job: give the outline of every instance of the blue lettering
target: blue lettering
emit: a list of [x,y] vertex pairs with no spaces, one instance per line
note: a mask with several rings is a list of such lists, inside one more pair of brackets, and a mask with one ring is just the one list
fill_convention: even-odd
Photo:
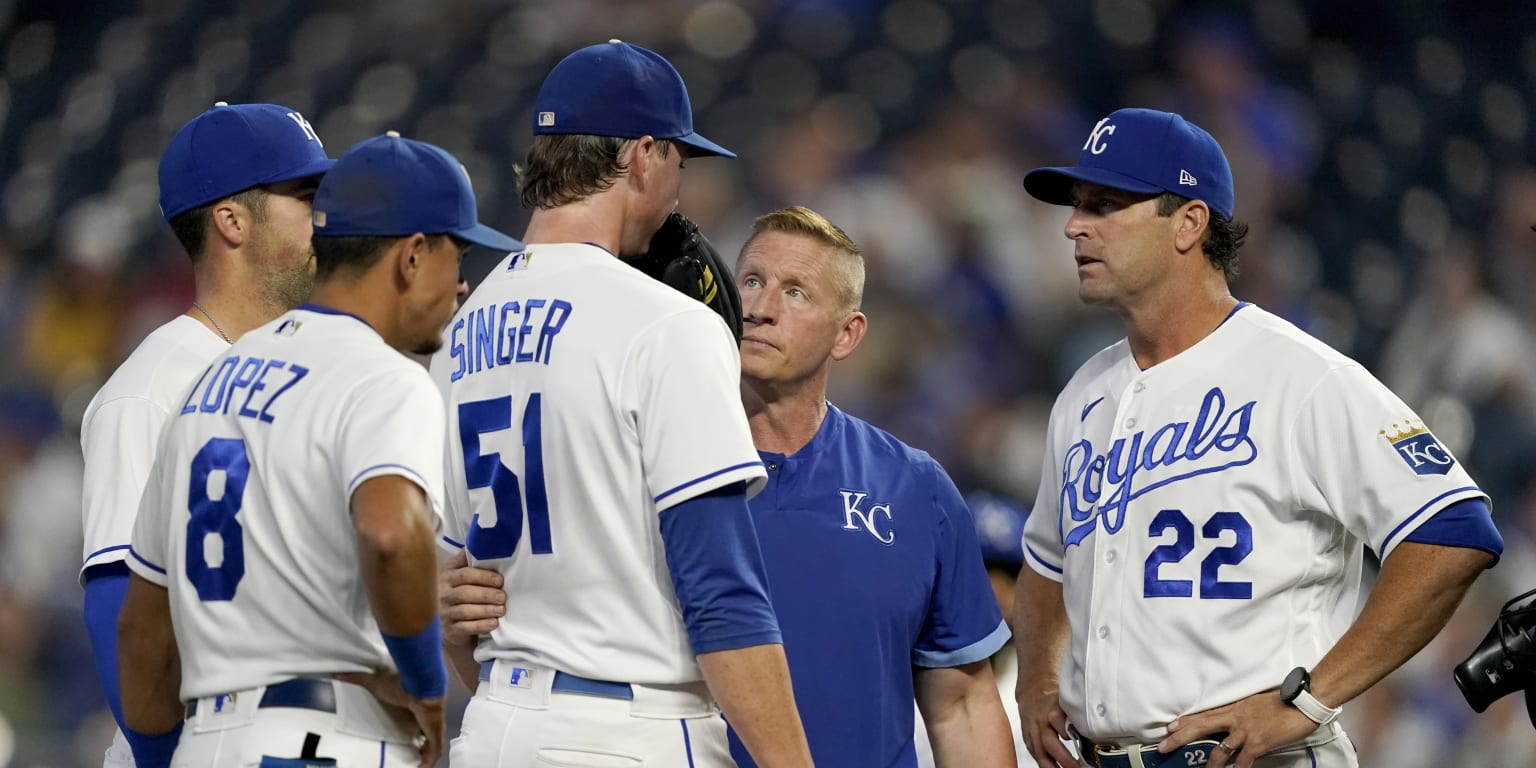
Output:
[[457,362],[457,368],[450,376],[451,381],[456,382],[465,375],[467,366],[464,344],[459,339],[460,333],[464,330],[465,320],[461,318],[452,325],[450,353]]
[[[1059,498],[1060,530],[1065,546],[1081,542],[1102,522],[1106,533],[1114,534],[1123,526],[1131,502],[1145,493],[1183,480],[1252,463],[1259,453],[1250,433],[1256,400],[1248,402],[1228,414],[1226,396],[1218,386],[1207,391],[1194,422],[1177,422],[1158,427],[1147,440],[1145,430],[1115,440],[1105,453],[1097,453],[1091,442],[1085,439],[1072,445],[1063,459],[1062,490]],[[1138,472],[1171,467],[1187,462],[1198,462],[1195,467],[1138,487]],[[1214,450],[1218,455],[1215,459],[1201,461]]]
[[287,367],[290,372],[295,374],[293,378],[275,392],[266,403],[259,415],[259,420],[271,424],[275,418],[267,412],[276,401],[280,397],[308,374],[309,370],[296,364],[292,364]]
[[532,320],[532,315],[535,310],[545,305],[545,299],[530,299],[525,302],[523,321],[518,330],[517,350],[515,356],[516,362],[531,362],[534,358],[534,351],[525,352],[523,346],[533,329]]
[[230,385],[229,394],[225,400],[222,412],[226,415],[234,399],[235,390],[250,386],[257,377],[257,372],[264,361],[260,358],[247,358],[233,377]]
[[[200,406],[200,410],[205,413],[211,413],[219,410],[224,398],[226,386],[234,371],[239,357],[228,357],[221,361],[217,370],[205,390]],[[221,375],[224,381],[220,381]]]
[[494,366],[491,321],[487,317],[487,308],[480,308],[473,313],[471,324],[474,332],[475,362],[474,371],[478,372],[485,368],[490,368]]
[[572,310],[571,304],[564,300],[556,299],[550,303],[550,308],[540,332],[539,340],[536,351],[536,358],[547,365],[551,362],[552,348],[554,337],[562,329]]
[[513,363],[513,350],[515,342],[515,322],[509,322],[508,315],[516,315],[519,311],[519,303],[514,301],[505,303],[501,308],[500,323],[501,332],[497,334],[496,357],[497,364],[503,365]]
[[180,411],[181,415],[189,414],[197,410],[197,406],[193,404],[197,393],[201,387],[204,381],[213,369],[212,365],[207,367],[193,386],[189,391],[183,406]]
[[260,414],[255,410],[250,408],[251,402],[255,395],[266,388],[264,381],[266,376],[274,367],[281,368],[286,364],[282,361],[276,359],[267,361],[249,390],[247,397],[238,412],[239,416],[247,418],[257,418]]

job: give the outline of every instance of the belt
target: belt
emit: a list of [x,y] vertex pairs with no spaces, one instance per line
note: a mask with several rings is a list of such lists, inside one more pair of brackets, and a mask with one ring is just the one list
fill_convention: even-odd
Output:
[[[258,708],[287,708],[310,709],[334,714],[337,710],[335,690],[331,680],[300,677],[267,686],[258,704]],[[226,706],[233,707],[235,694],[222,694],[211,698],[215,699],[215,711],[221,711]],[[190,718],[197,714],[200,699],[186,702],[186,717]]]
[[1079,748],[1084,760],[1094,768],[1179,768],[1206,765],[1219,744],[1228,734],[1224,732],[1211,734],[1212,738],[1193,742],[1167,754],[1159,753],[1155,745],[1132,745],[1123,749],[1095,743],[1085,738],[1079,738]]
[[[550,687],[551,691],[624,700],[634,700],[634,693],[631,684],[590,679],[562,672],[556,670]],[[495,661],[491,660],[482,663],[479,675],[480,680],[489,682]],[[531,673],[527,668],[513,667],[513,677],[510,682],[515,685],[519,684],[518,672]]]

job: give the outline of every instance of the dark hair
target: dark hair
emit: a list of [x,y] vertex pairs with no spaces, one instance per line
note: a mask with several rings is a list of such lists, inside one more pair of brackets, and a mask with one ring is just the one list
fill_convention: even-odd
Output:
[[[526,158],[527,168],[514,167],[519,176],[519,190],[521,203],[529,209],[552,208],[573,203],[610,188],[619,175],[627,171],[627,166],[618,158],[635,139],[577,134],[546,134],[535,136]],[[660,156],[667,157],[670,151],[671,140],[658,140]]]
[[[316,282],[328,279],[343,270],[353,276],[361,275],[374,266],[386,251],[396,242],[407,236],[325,236],[316,234],[312,238],[312,245],[316,262]],[[452,237],[445,234],[426,235],[428,247],[438,248],[442,239]]]
[[[1249,224],[1219,215],[1212,209],[1202,249],[1212,265],[1222,270],[1227,280],[1235,278],[1239,272],[1238,255],[1249,232]],[[1157,214],[1167,218],[1191,199],[1176,194],[1166,192],[1158,197]]]
[[269,193],[264,187],[257,186],[185,211],[168,221],[174,235],[186,251],[194,265],[200,262],[207,240],[207,230],[211,221],[211,215],[213,207],[227,198],[249,209],[256,223],[263,223],[266,219],[266,203]]

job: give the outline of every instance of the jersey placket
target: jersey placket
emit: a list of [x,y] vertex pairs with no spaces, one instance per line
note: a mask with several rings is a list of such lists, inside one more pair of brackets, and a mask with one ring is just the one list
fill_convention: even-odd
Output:
[[[1131,523],[1131,505],[1126,503],[1119,529],[1111,534],[1106,528],[1101,505],[1122,491],[1121,486],[1110,486],[1106,475],[1095,511],[1100,517],[1093,543],[1093,592],[1089,611],[1085,660],[1087,667],[1086,706],[1097,727],[1106,733],[1123,733],[1128,728],[1121,715],[1118,680],[1140,679],[1144,670],[1122,670],[1124,633],[1132,630],[1129,618],[1136,612],[1127,610],[1126,601],[1134,598],[1135,574],[1127,574],[1130,537],[1136,530],[1127,528]],[[1148,373],[1139,372],[1126,382],[1117,400],[1116,409],[1106,447],[1123,440],[1124,450],[1129,452],[1133,435],[1142,428],[1141,406]],[[1118,459],[1122,467],[1140,461],[1139,456],[1122,453]]]

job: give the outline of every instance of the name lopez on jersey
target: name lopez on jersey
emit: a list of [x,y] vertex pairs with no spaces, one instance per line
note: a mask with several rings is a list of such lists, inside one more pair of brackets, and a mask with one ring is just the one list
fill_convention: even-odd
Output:
[[565,300],[528,299],[521,302],[513,301],[476,308],[469,311],[453,323],[450,334],[450,354],[457,364],[450,380],[456,382],[466,375],[514,363],[533,362],[550,363],[555,339],[569,317],[573,306]]
[[266,423],[272,423],[276,416],[270,411],[275,402],[309,373],[307,368],[279,360],[254,357],[229,356],[205,370],[190,392],[179,413],[184,416],[195,412],[228,414],[233,403],[243,389],[246,393],[236,413],[241,417],[250,418]]
[[[1251,463],[1258,457],[1258,450],[1249,433],[1256,401],[1249,401],[1228,413],[1226,396],[1218,386],[1207,391],[1194,422],[1175,422],[1116,438],[1104,452],[1097,452],[1091,440],[1084,438],[1070,446],[1064,459],[1060,506],[1077,526],[1065,531],[1067,519],[1061,519],[1064,546],[1078,544],[1092,532],[1101,518],[1107,534],[1116,533],[1123,525],[1130,502],[1145,493],[1182,480]],[[1176,467],[1182,470],[1172,474],[1159,473],[1154,481],[1138,487],[1138,472]]]

